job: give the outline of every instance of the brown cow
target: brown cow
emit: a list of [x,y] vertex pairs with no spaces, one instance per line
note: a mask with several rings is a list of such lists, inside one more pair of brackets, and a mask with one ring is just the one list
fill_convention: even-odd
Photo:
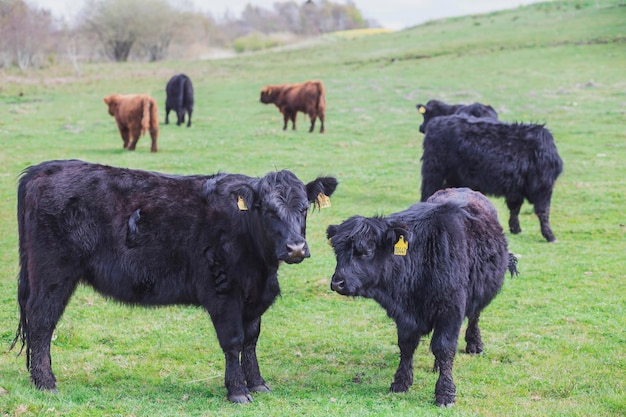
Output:
[[124,149],[134,151],[140,136],[144,134],[149,130],[152,142],[151,147],[151,152],[157,152],[157,142],[159,130],[158,123],[158,113],[156,100],[148,95],[139,94],[135,95],[130,95],[112,94],[105,97],[104,101],[108,106],[109,114],[115,117],[120,133],[124,142]]
[[265,86],[261,91],[260,101],[265,104],[273,103],[278,107],[284,118],[284,125],[283,130],[287,129],[288,120],[292,120],[292,129],[296,131],[296,122],[297,112],[302,112],[309,115],[311,122],[309,132],[313,131],[315,126],[316,118],[320,118],[321,124],[320,133],[324,133],[325,109],[325,91],[321,81],[306,81],[308,82],[293,84],[271,85]]

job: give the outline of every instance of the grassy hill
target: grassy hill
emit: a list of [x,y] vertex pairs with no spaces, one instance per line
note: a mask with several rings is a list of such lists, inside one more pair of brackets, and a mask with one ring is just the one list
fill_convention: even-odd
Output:
[[[394,33],[329,35],[302,46],[222,60],[83,65],[81,78],[63,66],[25,74],[4,70],[0,75],[0,344],[0,416],[168,416],[177,415],[210,416],[431,416],[614,416],[626,414],[626,291],[624,267],[626,244],[626,8],[621,0],[549,2],[496,13],[440,20]],[[299,265],[284,265],[280,271],[282,295],[264,317],[258,350],[261,370],[274,392],[254,396],[255,402],[244,407],[227,403],[223,386],[223,356],[206,313],[198,309],[178,307],[155,309],[129,308],[104,299],[88,288],[78,289],[56,331],[51,354],[61,393],[53,396],[33,389],[22,357],[7,351],[17,326],[16,283],[17,268],[16,181],[24,167],[44,160],[68,158],[179,174],[233,172],[257,175],[288,167],[305,181],[319,174],[334,174],[341,181],[330,208],[310,214],[307,234],[313,257]],[[531,205],[525,203],[520,217],[523,233],[507,236],[511,250],[519,256],[520,277],[507,279],[501,293],[484,312],[481,320],[486,353],[476,358],[458,353],[453,373],[457,387],[457,404],[451,411],[435,408],[433,360],[427,337],[415,353],[415,383],[406,395],[387,393],[399,358],[394,324],[374,301],[341,297],[328,289],[335,259],[325,240],[325,228],[355,214],[390,214],[419,200],[421,140],[416,104],[435,98],[449,102],[481,102],[493,105],[503,120],[542,123],[552,132],[566,167],[554,191],[550,223],[559,242],[550,245],[543,240]],[[158,99],[164,120],[165,83],[177,72],[185,72],[194,82],[196,102],[192,128],[161,125],[158,154],[149,153],[149,139],[141,138],[134,153],[123,151],[118,131],[101,98],[110,93],[150,93]],[[275,107],[259,104],[259,91],[265,84],[308,80],[322,79],[327,89],[327,133],[307,133],[309,123],[300,113],[298,131],[282,132],[282,117]],[[493,198],[504,226],[509,216],[502,199]]]

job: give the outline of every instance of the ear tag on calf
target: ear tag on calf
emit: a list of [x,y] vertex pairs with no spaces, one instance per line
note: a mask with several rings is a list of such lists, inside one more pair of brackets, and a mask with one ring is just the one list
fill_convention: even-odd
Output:
[[327,208],[331,206],[331,204],[329,196],[328,196],[323,193],[319,193],[318,195],[315,203],[318,209]]
[[424,114],[426,112],[426,108],[424,106],[420,106],[418,110],[420,112],[418,113]]
[[398,242],[394,245],[394,255],[402,256],[406,256],[408,248],[408,243],[405,239],[403,235],[400,235]]
[[239,196],[238,199],[237,204],[240,211],[247,211],[248,209],[242,196]]

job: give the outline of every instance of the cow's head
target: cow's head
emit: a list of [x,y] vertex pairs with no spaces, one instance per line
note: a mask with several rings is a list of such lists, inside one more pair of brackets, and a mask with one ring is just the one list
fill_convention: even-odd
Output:
[[[261,178],[252,179],[242,176],[234,176],[238,179],[227,190],[232,202],[231,207],[238,211],[241,219],[249,225],[248,230],[250,243],[256,247],[266,256],[292,264],[301,262],[310,255],[306,240],[306,219],[311,203],[316,202],[321,194],[329,196],[333,193],[338,183],[334,177],[320,177],[305,185],[291,172],[286,170],[272,172]],[[220,178],[215,185],[220,188]],[[222,177],[226,181],[227,177]]]
[[327,229],[327,237],[335,253],[337,264],[331,283],[331,289],[342,295],[372,297],[371,289],[375,287],[385,273],[384,269],[390,267],[389,258],[394,255],[394,249],[402,239],[408,239],[408,233],[403,225],[396,225],[381,217],[368,218],[360,216],[353,216],[339,225],[330,225]]
[[437,100],[430,100],[425,104],[417,104],[416,107],[417,111],[423,116],[423,121],[419,128],[419,131],[424,134],[425,134],[426,127],[431,119],[440,116],[451,115],[455,113],[458,108],[463,107],[460,105],[449,105],[441,101]]
[[117,94],[112,94],[105,97],[104,96],[104,101],[107,105],[108,107],[108,111],[111,116],[113,116],[116,114],[119,100],[119,95]]
[[260,102],[264,103],[265,104],[274,103],[278,94],[280,89],[279,86],[278,86],[269,85],[262,88],[260,96]]

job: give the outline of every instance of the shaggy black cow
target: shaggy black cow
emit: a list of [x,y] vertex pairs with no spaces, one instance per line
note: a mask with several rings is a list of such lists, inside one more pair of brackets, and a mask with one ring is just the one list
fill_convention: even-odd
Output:
[[53,331],[78,283],[88,284],[105,296],[129,304],[153,306],[177,304],[201,306],[209,313],[225,358],[225,384],[232,402],[252,402],[250,392],[270,390],[259,372],[256,350],[262,316],[279,293],[277,271],[281,263],[298,263],[310,256],[305,238],[306,218],[310,202],[333,193],[338,181],[332,177],[320,177],[305,185],[289,170],[273,172],[261,178],[222,173],[211,176],[178,176],[98,165],[75,160],[45,162],[25,170],[18,185],[18,214],[20,269],[18,284],[20,322],[13,346],[21,339],[32,381],[39,389],[56,391],[56,380],[51,367],[50,344]]
[[341,224],[328,226],[327,235],[336,255],[337,263],[331,284],[331,289],[343,295],[368,297],[376,300],[396,323],[400,353],[400,362],[390,388],[391,392],[406,392],[413,383],[413,356],[421,337],[433,331],[430,347],[435,357],[435,370],[439,369],[439,377],[435,387],[435,403],[440,406],[451,406],[455,401],[456,389],[452,376],[452,368],[462,322],[466,316],[469,322],[465,336],[467,353],[482,353],[483,347],[478,323],[480,314],[501,289],[507,266],[512,274],[517,272],[515,265],[516,259],[507,252],[507,244],[494,207],[482,194],[466,189],[452,189],[436,194],[429,202],[416,204],[401,212],[385,217],[351,217]]
[[185,115],[187,112],[188,118],[187,127],[191,127],[191,120],[194,102],[194,93],[192,83],[189,77],[182,73],[172,77],[168,82],[166,86],[166,104],[165,108],[166,112],[165,124],[169,124],[169,112],[172,110],[176,112],[177,116],[177,125],[180,126],[185,120]]
[[423,115],[423,122],[420,126],[419,131],[424,134],[428,123],[432,118],[456,114],[462,114],[477,117],[486,117],[498,120],[498,114],[490,105],[486,105],[476,102],[469,105],[457,104],[453,105],[449,105],[441,101],[435,100],[429,100],[426,105],[421,104],[417,104],[416,107],[419,113]]
[[480,119],[461,115],[438,117],[430,121],[423,143],[421,199],[423,202],[436,191],[446,187],[468,187],[488,195],[504,196],[510,212],[509,225],[511,233],[520,234],[519,213],[525,198],[534,206],[534,210],[539,219],[542,234],[547,241],[551,242],[556,240],[549,223],[549,216],[552,192],[556,180],[563,168],[563,163],[557,151],[552,135],[543,125],[529,124],[511,124],[484,118]]

